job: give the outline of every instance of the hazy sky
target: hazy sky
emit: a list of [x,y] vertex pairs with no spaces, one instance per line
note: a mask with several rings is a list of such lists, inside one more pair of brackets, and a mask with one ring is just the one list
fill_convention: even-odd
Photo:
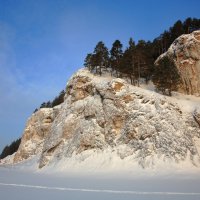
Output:
[[0,0],[0,151],[7,144],[21,136],[27,119],[31,114],[42,102],[53,99],[65,86],[68,79],[75,71],[83,66],[83,61],[87,53],[92,52],[94,47],[98,41],[103,40],[109,48],[115,39],[120,39],[126,48],[128,38],[133,37],[136,41],[139,39],[152,40],[179,19],[183,20],[188,17],[193,17],[200,18],[200,0],[194,0],[97,0]]

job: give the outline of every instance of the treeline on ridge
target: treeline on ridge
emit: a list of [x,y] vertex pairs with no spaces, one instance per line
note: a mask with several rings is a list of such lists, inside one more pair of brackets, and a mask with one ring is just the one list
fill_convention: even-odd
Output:
[[1,154],[0,155],[0,159],[2,159],[8,156],[9,155],[11,155],[17,151],[21,142],[21,138],[18,139],[14,141],[9,145],[6,145],[3,150]]
[[[58,105],[59,105],[64,102],[65,91],[63,89],[59,94],[59,95],[55,97],[53,101],[51,101],[43,102],[40,106],[40,108],[52,108]],[[36,108],[34,112],[38,111],[38,108]]]
[[153,42],[149,41],[139,40],[136,45],[134,41],[131,37],[127,48],[123,52],[123,45],[119,40],[115,40],[110,50],[109,50],[102,41],[98,42],[92,53],[87,54],[84,62],[84,66],[88,68],[91,72],[97,74],[102,75],[103,72],[107,71],[113,76],[123,78],[129,78],[131,84],[140,86],[140,79],[144,78],[147,84],[148,80],[152,80],[157,90],[162,92],[164,94],[171,95],[171,90],[176,90],[181,81],[177,70],[172,59],[167,57],[164,61],[158,63],[158,66],[154,66],[154,63],[158,56],[165,52],[173,42],[176,38],[183,34],[192,32],[192,31],[200,29],[200,19],[193,18],[188,18],[182,23],[179,19],[168,31],[164,31],[160,36],[153,40]]

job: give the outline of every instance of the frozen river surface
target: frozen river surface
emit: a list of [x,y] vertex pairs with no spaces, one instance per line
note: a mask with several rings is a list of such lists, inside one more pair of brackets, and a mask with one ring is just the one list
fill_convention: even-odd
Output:
[[181,175],[173,176],[175,175],[161,176],[136,176],[132,174],[128,175],[122,175],[96,174],[94,173],[90,175],[66,174],[47,174],[39,172],[27,171],[21,169],[0,167],[0,199],[5,200],[15,199],[16,200],[42,200],[46,199],[51,200],[73,200],[100,200],[104,199],[117,200],[167,200],[200,200],[200,175]]

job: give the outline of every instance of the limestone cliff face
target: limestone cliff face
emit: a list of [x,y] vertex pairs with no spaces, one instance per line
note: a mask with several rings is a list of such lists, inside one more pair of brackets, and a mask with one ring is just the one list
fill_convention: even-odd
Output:
[[14,157],[14,162],[18,162],[22,160],[26,159],[34,155],[38,154],[42,152],[43,145],[46,138],[49,133],[52,123],[54,120],[57,114],[57,110],[55,107],[54,109],[50,108],[42,108],[31,116],[28,121],[23,134],[20,146]]
[[60,107],[52,109],[41,109],[32,115],[28,122],[22,138],[22,142],[18,151],[15,156],[14,163],[28,158],[33,155],[40,155],[38,166],[41,168],[64,158],[71,158],[84,152],[90,150],[98,151],[102,152],[107,149],[111,149],[114,152],[122,159],[130,156],[144,167],[148,166],[149,158],[153,164],[152,160],[156,156],[163,160],[170,159],[175,162],[183,160],[189,155],[191,162],[197,165],[199,161],[198,147],[195,144],[194,138],[200,138],[200,130],[197,121],[199,119],[198,111],[195,115],[197,120],[193,118],[192,114],[182,112],[180,108],[167,97],[132,86],[122,79],[96,76],[92,74],[86,69],[81,69],[68,82],[64,103]]
[[193,94],[199,96],[200,94],[200,31],[195,31],[190,34],[186,34],[181,36],[175,40],[166,53],[165,53],[158,58],[156,62],[159,62],[163,57],[167,56],[171,57],[174,61],[177,67],[181,77],[182,81],[182,84],[179,89],[188,94]]

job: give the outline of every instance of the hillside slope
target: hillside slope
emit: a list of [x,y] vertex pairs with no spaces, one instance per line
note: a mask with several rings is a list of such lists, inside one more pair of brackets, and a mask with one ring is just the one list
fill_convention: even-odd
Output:
[[199,118],[199,114],[198,103],[186,110],[178,105],[178,98],[176,101],[172,98],[163,96],[154,92],[132,86],[122,79],[107,77],[100,77],[90,73],[87,69],[82,69],[72,76],[67,85],[67,90],[64,103],[57,107],[53,108],[42,108],[31,116],[27,123],[19,149],[14,156],[14,164],[37,155],[39,168],[54,166],[60,163],[61,169],[80,169],[84,166],[95,169],[112,169],[116,168],[120,169],[131,168],[136,164],[144,168],[158,166],[162,163],[169,165],[172,164],[186,163],[192,166],[198,167],[200,163],[200,130],[198,122]]

